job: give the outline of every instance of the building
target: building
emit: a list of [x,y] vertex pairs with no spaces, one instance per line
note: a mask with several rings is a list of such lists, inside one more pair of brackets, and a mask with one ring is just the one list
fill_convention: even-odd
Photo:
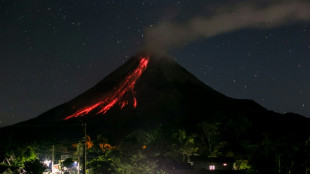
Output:
[[212,171],[219,170],[223,171],[234,170],[234,166],[235,160],[234,158],[222,157],[210,157],[198,156],[195,156],[191,157],[191,163],[193,167],[193,169],[198,170],[203,170],[201,169]]

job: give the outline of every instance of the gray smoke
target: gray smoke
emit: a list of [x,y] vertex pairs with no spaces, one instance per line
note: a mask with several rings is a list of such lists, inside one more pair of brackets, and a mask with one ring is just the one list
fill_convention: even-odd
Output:
[[194,41],[199,38],[207,38],[224,33],[251,27],[254,28],[276,27],[289,24],[293,22],[304,21],[310,21],[310,3],[303,1],[295,1],[282,1],[282,3],[270,4],[263,7],[256,4],[239,5],[238,7],[233,7],[237,10],[233,11],[224,11],[218,12],[211,16],[205,16],[195,17],[183,23],[179,23],[163,22],[156,26],[145,28],[145,37],[144,50],[153,53],[164,53],[172,48],[176,48]]

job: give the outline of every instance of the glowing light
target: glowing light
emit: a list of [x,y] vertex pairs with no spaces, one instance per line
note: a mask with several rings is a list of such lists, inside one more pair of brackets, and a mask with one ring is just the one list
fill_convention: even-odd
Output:
[[105,114],[110,108],[114,106],[114,105],[117,101],[119,99],[115,98],[112,102],[109,103],[101,109],[98,113],[98,114],[102,113]]
[[52,162],[49,160],[45,160],[44,163],[46,166],[50,166],[48,165]]
[[209,165],[209,170],[215,170],[215,165]]
[[122,110],[127,104],[128,106],[128,101],[122,101],[121,108]]
[[135,97],[134,98],[133,107],[136,108],[137,106],[137,101]]
[[137,100],[135,96],[135,93],[134,88],[136,83],[139,78],[146,69],[149,61],[149,58],[142,57],[139,64],[135,70],[126,76],[126,77],[118,86],[108,93],[107,94],[106,96],[95,103],[89,106],[85,107],[66,117],[65,120],[67,120],[73,118],[84,116],[90,113],[91,112],[96,111],[98,115],[99,114],[104,114],[109,110],[116,104],[120,105],[120,109],[123,109],[127,104],[128,106],[128,101],[124,99],[125,94],[131,92],[133,99],[132,104],[134,109],[135,108],[137,107]]
[[223,163],[223,166],[226,167],[227,165],[227,163]]

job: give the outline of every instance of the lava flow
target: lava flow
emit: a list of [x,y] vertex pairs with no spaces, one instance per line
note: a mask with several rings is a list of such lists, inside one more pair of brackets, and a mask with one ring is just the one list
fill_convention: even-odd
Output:
[[149,58],[142,57],[138,66],[132,73],[128,74],[124,80],[118,85],[118,87],[108,93],[107,96],[98,102],[92,105],[79,110],[65,118],[65,120],[86,115],[90,112],[95,111],[97,111],[97,114],[104,114],[111,108],[116,104],[120,105],[121,109],[128,105],[128,101],[124,99],[123,100],[125,94],[131,91],[133,98],[133,107],[136,108],[137,104],[137,100],[135,96],[135,90],[134,92],[135,83],[146,69],[149,61]]

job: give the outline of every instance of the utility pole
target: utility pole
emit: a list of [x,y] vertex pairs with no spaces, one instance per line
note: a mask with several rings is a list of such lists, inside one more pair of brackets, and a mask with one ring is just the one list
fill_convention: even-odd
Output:
[[83,152],[83,174],[86,174],[86,142],[87,138],[86,129],[86,123],[83,124],[84,133],[84,137]]
[[54,157],[55,152],[55,148],[53,144],[52,146],[52,159],[51,164],[52,162],[51,166],[51,170],[53,174],[54,159],[55,155]]
[[77,170],[77,174],[80,174],[80,151],[78,154],[78,163]]

